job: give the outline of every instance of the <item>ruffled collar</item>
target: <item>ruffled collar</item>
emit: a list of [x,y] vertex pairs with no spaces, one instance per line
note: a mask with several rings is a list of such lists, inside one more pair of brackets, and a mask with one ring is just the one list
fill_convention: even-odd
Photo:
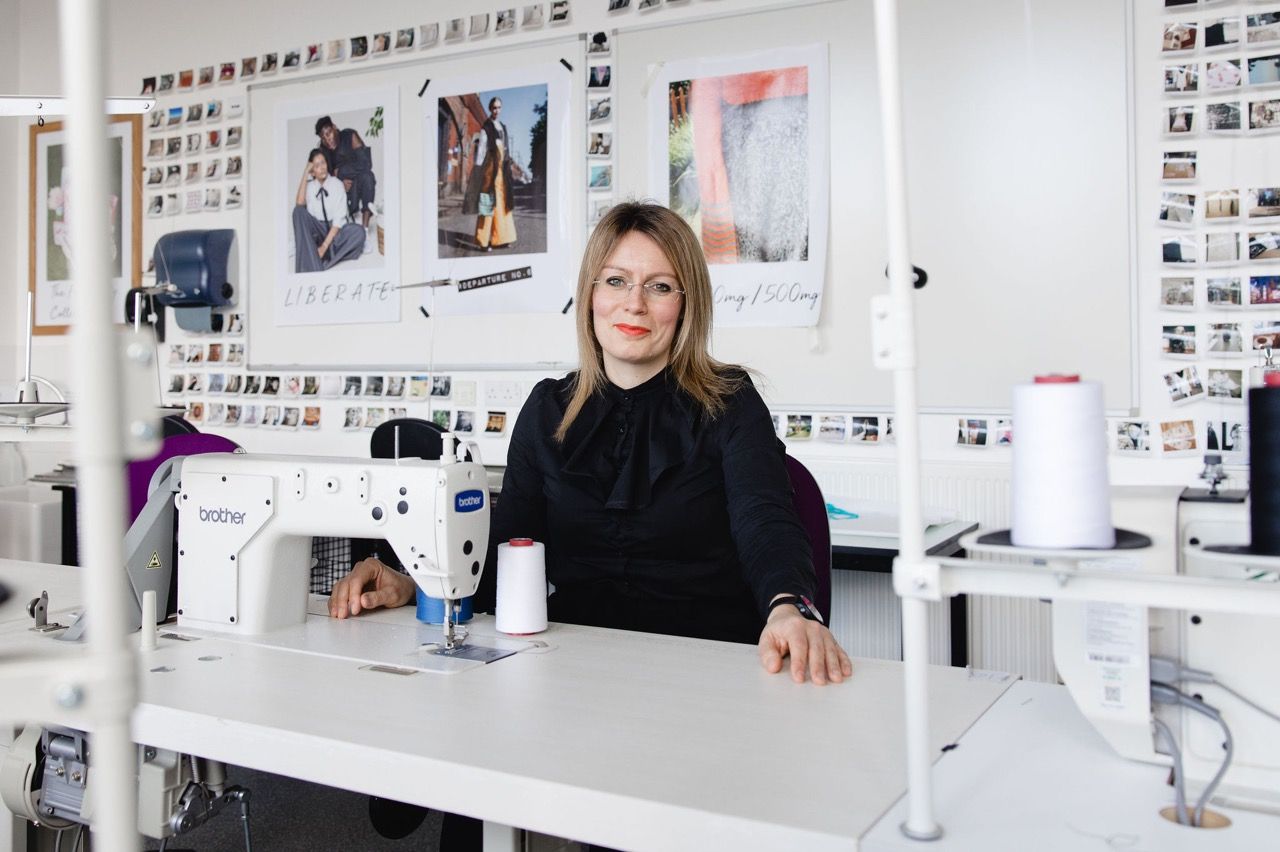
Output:
[[[634,388],[622,389],[610,383],[600,392],[590,398],[570,428],[564,443],[566,460],[562,468],[563,474],[589,480],[589,486],[609,509],[643,509],[651,503],[653,487],[661,476],[690,457],[695,447],[699,419],[696,404],[681,391],[668,368]],[[627,423],[632,431],[630,451],[612,481],[613,470],[607,456],[616,440],[619,423]]]

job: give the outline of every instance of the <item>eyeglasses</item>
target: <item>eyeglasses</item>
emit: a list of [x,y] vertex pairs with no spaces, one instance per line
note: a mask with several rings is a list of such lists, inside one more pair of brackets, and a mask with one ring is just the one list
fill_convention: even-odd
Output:
[[[658,303],[672,301],[683,295],[685,291],[668,282],[659,280],[646,283],[642,285],[642,294],[646,302]],[[593,281],[593,285],[606,293],[619,300],[626,298],[635,286],[637,282],[630,282],[619,276],[610,276]]]

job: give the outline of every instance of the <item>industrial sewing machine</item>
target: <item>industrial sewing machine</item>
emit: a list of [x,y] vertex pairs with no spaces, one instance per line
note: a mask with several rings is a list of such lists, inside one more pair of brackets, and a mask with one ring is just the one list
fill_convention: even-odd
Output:
[[[1226,738],[1218,722],[1170,699],[1175,697],[1152,682],[1167,682],[1216,709],[1232,733],[1234,758],[1213,792],[1213,803],[1280,814],[1280,723],[1256,708],[1280,711],[1280,684],[1269,651],[1280,645],[1280,618],[1157,609],[1128,604],[1056,601],[1052,613],[1054,660],[1059,674],[1079,708],[1118,754],[1131,759],[1168,765],[1171,746],[1159,730],[1162,723],[1177,737],[1188,795],[1201,794],[1223,767]],[[1122,487],[1113,489],[1113,516],[1116,526],[1149,534],[1153,544],[1143,549],[1109,551],[1090,561],[1092,566],[1127,572],[1237,578],[1268,585],[1280,579],[1275,570],[1260,569],[1257,561],[1205,553],[1203,545],[1247,544],[1250,539],[1248,503],[1181,499],[1181,487]]]
[[[445,434],[442,460],[378,460],[213,453],[171,459],[155,471],[147,504],[126,537],[127,574],[135,603],[135,626],[147,627],[142,593],[150,590],[162,601],[168,594],[167,566],[177,508],[178,629],[232,634],[252,642],[306,622],[313,534],[386,539],[423,593],[446,602],[441,654],[457,654],[464,638],[457,625],[458,601],[476,592],[488,546],[489,500],[485,468],[477,461],[457,460],[454,435]],[[0,762],[0,799],[12,813],[58,830],[91,821],[90,736],[76,729],[32,724],[19,734]],[[226,784],[223,764],[141,745],[138,752],[139,830],[150,837],[167,838],[200,825],[234,802],[239,804],[248,844],[248,790]],[[32,608],[37,630],[56,639],[82,640],[84,618],[68,629],[44,622],[44,603],[38,599]],[[494,650],[489,660],[508,654]]]

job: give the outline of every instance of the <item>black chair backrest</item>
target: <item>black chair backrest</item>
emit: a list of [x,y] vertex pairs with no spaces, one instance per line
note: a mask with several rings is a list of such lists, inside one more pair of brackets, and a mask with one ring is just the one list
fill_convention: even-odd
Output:
[[383,422],[373,431],[370,441],[370,453],[372,458],[396,458],[396,443],[398,430],[399,458],[419,458],[435,461],[441,457],[443,446],[442,436],[445,430],[432,422],[416,418],[397,418]]

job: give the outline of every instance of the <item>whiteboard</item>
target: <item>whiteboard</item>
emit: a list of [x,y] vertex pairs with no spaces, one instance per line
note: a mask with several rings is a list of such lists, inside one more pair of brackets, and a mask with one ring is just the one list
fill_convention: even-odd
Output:
[[[433,60],[343,66],[339,73],[295,79],[283,77],[249,87],[248,110],[249,232],[247,337],[251,369],[304,367],[317,370],[346,368],[473,370],[530,369],[551,374],[577,361],[572,313],[431,317],[429,288],[400,289],[400,321],[355,324],[285,325],[276,322],[275,294],[279,265],[277,231],[281,201],[278,189],[276,107],[295,101],[329,97],[339,102],[344,95],[393,88],[399,93],[399,231],[400,282],[409,285],[450,275],[449,269],[423,269],[424,162],[436,155],[426,153],[422,97],[435,103],[428,81],[552,63],[576,80],[584,74],[582,38],[574,35],[531,45],[455,54]],[[566,192],[562,200],[573,223],[583,222],[585,201],[585,133],[570,133],[565,186],[584,187],[581,192]],[[581,128],[585,120],[585,97],[570,97],[570,128]],[[580,257],[584,235],[580,226],[569,229],[572,257]],[[566,281],[565,292],[571,296],[574,282]]]
[[[912,258],[931,278],[916,300],[920,404],[934,411],[1007,410],[1012,386],[1042,372],[1074,372],[1103,383],[1109,412],[1136,408],[1135,281],[1131,106],[1131,0],[976,0],[969,2],[901,0],[902,61]],[[883,176],[872,4],[863,0],[836,0],[749,14],[734,14],[671,27],[657,15],[616,19],[633,27],[613,35],[615,199],[648,197],[646,93],[653,64],[679,58],[726,56],[784,45],[826,44],[831,78],[831,226],[821,320],[815,328],[718,329],[713,337],[716,357],[758,369],[763,392],[773,408],[884,410],[893,404],[891,376],[872,367],[869,299],[887,290]],[[576,362],[572,314],[427,318],[418,311],[420,290],[402,290],[401,321],[391,324],[276,327],[271,316],[271,258],[263,256],[268,198],[250,197],[248,348],[252,367],[528,369],[551,375]],[[584,51],[579,38],[360,71],[346,65],[341,76],[257,85],[249,91],[250,186],[270,185],[273,105],[319,84],[336,91],[390,82],[399,85],[403,132],[402,280],[413,281],[421,269],[422,169],[411,153],[423,149],[417,92],[425,79],[564,58],[576,69],[571,164],[564,192],[578,235],[576,258],[586,235]]]
[[[901,1],[903,100],[913,263],[927,270],[930,280],[916,298],[920,405],[933,410],[998,410],[1010,407],[1010,387],[1043,372],[1075,372],[1104,384],[1108,410],[1127,410],[1135,405],[1134,286],[1129,53],[1131,6],[1116,0],[983,0],[979,2]],[[623,191],[645,196],[646,84],[653,64],[689,56],[718,56],[814,42],[828,43],[831,78],[831,236],[821,320],[816,328],[718,329],[713,340],[717,357],[756,368],[765,376],[764,393],[773,408],[878,409],[892,404],[892,376],[872,366],[869,299],[887,290],[881,136],[872,3],[834,2],[618,35],[615,45],[618,175]]]

